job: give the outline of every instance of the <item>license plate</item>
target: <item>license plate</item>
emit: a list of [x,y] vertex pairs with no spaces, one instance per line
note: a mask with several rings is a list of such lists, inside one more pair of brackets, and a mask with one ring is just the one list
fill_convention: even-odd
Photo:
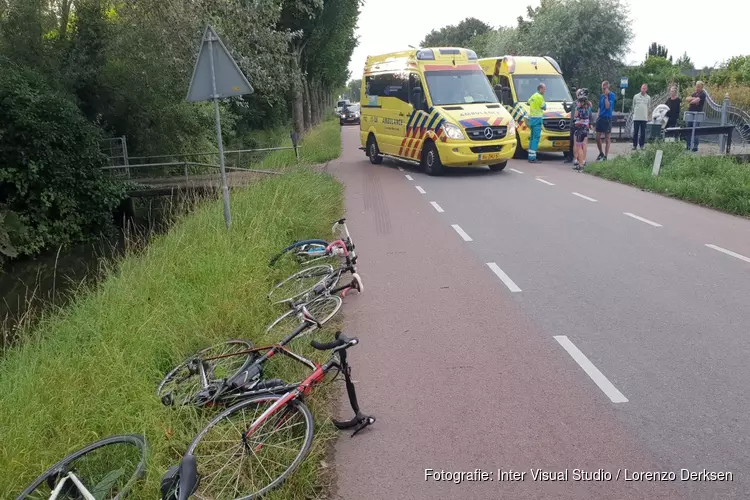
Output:
[[568,147],[570,143],[569,144],[569,140],[564,140],[566,141],[559,140],[561,141],[553,141],[553,147]]
[[501,153],[497,152],[492,152],[494,153],[483,153],[479,154],[479,160],[496,160],[501,158]]

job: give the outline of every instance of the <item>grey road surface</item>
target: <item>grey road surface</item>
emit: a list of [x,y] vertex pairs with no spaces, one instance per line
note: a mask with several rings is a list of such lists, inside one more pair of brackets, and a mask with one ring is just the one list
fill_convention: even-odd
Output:
[[[352,439],[346,433],[337,443],[335,457],[337,481],[334,497],[342,499],[557,499],[750,498],[750,414],[750,327],[750,222],[571,171],[558,160],[536,165],[512,160],[503,173],[464,169],[436,179],[392,162],[372,166],[358,147],[358,128],[343,128],[344,154],[329,169],[346,184],[347,216],[358,251],[365,294],[347,299],[346,329],[362,341],[351,354],[362,407],[378,417],[376,425]],[[493,480],[456,483],[425,478],[425,469],[452,471],[487,470]],[[683,472],[732,472],[732,481],[687,480],[682,480]],[[535,470],[568,471],[567,481],[541,481],[534,478]],[[521,481],[498,476],[498,470],[526,472]],[[579,469],[595,475],[589,480],[575,480]],[[638,481],[629,480],[644,472],[661,473]]]

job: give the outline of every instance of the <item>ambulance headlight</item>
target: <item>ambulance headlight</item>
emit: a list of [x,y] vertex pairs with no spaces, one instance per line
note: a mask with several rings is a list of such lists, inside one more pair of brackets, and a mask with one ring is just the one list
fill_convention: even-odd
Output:
[[508,124],[507,128],[506,137],[515,135],[516,128],[515,123],[512,119]]
[[448,138],[456,140],[460,140],[464,139],[464,135],[460,127],[450,123],[444,123],[442,127],[445,133]]

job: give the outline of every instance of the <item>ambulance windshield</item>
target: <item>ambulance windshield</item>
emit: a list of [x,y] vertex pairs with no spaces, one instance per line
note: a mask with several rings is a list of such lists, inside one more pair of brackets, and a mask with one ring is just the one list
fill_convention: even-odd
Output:
[[498,103],[497,98],[481,69],[471,69],[467,70],[453,70],[425,71],[425,77],[433,106],[439,106],[478,103]]
[[543,82],[546,86],[546,92],[544,96],[546,102],[568,102],[572,101],[571,96],[564,80],[561,75],[514,75],[513,79],[516,95],[517,102],[526,102],[537,90],[538,85]]

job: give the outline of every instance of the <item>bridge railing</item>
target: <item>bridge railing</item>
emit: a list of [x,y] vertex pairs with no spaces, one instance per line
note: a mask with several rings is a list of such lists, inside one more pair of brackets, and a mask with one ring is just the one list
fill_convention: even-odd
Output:
[[[171,162],[132,164],[127,166],[123,165],[111,165],[103,167],[101,169],[110,172],[114,175],[129,180],[137,181],[139,179],[171,179],[179,177],[189,183],[192,175],[193,179],[208,172],[218,174],[220,167],[217,165],[195,162],[185,162]],[[268,170],[252,169],[229,166],[224,167],[229,172],[236,171],[269,174],[281,174],[281,172]]]
[[[187,179],[192,175],[204,174],[213,170],[219,172],[219,155],[217,151],[209,152],[183,153],[143,156],[128,156],[125,136],[116,138],[106,139],[103,144],[103,152],[109,156],[109,164],[101,169],[108,171],[113,175],[127,179],[150,178],[161,178],[183,176]],[[299,146],[296,139],[296,135],[292,133],[292,146],[229,150],[224,152],[224,163],[227,171],[242,171],[262,173],[279,173],[270,170],[252,169],[251,166],[260,164],[265,156],[273,152],[284,151],[293,151],[297,161],[299,161]]]

